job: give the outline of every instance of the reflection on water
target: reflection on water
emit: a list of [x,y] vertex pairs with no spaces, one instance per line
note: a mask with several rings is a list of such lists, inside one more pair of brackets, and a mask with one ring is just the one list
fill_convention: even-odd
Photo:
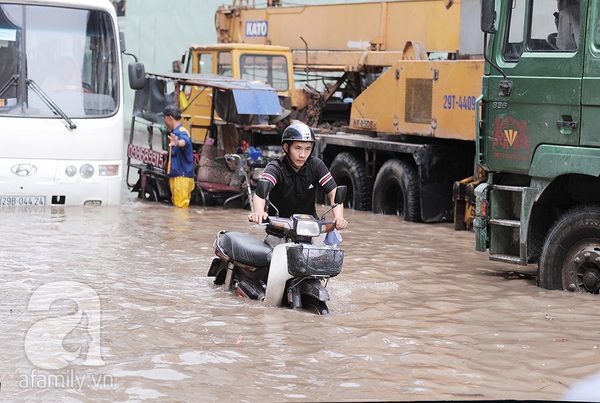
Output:
[[[0,228],[3,244],[0,254],[2,314],[0,325],[1,358],[0,399],[18,401],[139,401],[143,400],[198,401],[460,400],[469,399],[559,399],[574,381],[600,369],[598,352],[597,297],[563,292],[549,292],[536,288],[535,269],[490,262],[485,254],[475,253],[473,233],[453,231],[452,226],[403,223],[398,218],[348,211],[349,228],[343,232],[345,260],[343,272],[329,283],[331,314],[323,318],[303,311],[272,308],[226,293],[205,276],[213,256],[212,242],[219,229],[239,229],[261,237],[263,231],[245,222],[247,211],[194,207],[186,209],[128,199],[121,206],[104,208],[0,209]],[[77,282],[98,297],[100,314],[83,309],[78,297],[51,297],[46,308],[30,304],[35,291],[58,282]],[[63,351],[68,366],[51,369],[32,365],[37,356]],[[94,325],[98,319],[102,360],[86,361],[94,346]],[[30,342],[36,333],[41,343]]]

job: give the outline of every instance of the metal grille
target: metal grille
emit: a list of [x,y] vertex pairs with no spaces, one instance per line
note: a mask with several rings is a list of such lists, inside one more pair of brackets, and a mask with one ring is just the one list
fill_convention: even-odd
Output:
[[432,106],[433,80],[429,79],[406,79],[406,86],[405,113],[405,121],[411,123],[431,123],[432,117]]

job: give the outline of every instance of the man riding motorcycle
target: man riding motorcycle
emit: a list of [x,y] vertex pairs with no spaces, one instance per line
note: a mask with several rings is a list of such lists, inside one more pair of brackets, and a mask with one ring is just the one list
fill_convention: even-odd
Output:
[[[323,161],[311,155],[315,144],[315,137],[312,129],[302,122],[292,124],[285,129],[282,136],[282,145],[285,155],[270,162],[263,171],[259,181],[267,182],[269,186],[258,186],[253,199],[253,212],[248,215],[249,221],[259,224],[270,215],[276,215],[276,210],[271,205],[266,212],[267,197],[276,208],[280,216],[289,217],[293,214],[309,214],[317,218],[315,203],[316,199],[317,186],[322,187],[333,206],[337,186],[331,174]],[[348,224],[343,215],[343,205],[341,204],[333,208],[334,221],[337,229],[345,229]]]
[[[207,275],[215,278],[215,284],[224,286],[225,290],[235,290],[238,295],[252,299],[264,301],[267,305],[309,309],[319,314],[327,314],[329,310],[325,302],[330,300],[326,287],[329,279],[338,275],[342,269],[344,252],[338,246],[341,240],[335,228],[346,229],[347,223],[343,216],[343,203],[346,193],[345,185],[338,188],[330,172],[321,160],[311,155],[315,141],[314,132],[304,123],[294,123],[286,128],[282,136],[282,145],[285,155],[270,162],[264,170],[258,182],[253,199],[254,210],[247,218],[252,222],[260,224],[268,219],[265,228],[267,235],[263,242],[239,231],[219,231],[215,240],[215,255]],[[319,219],[316,213],[315,199],[318,185],[322,188],[331,202],[331,208]],[[329,211],[333,211],[334,218],[333,222],[324,218]],[[269,212],[265,211],[269,197]],[[323,236],[318,242],[313,242]]]

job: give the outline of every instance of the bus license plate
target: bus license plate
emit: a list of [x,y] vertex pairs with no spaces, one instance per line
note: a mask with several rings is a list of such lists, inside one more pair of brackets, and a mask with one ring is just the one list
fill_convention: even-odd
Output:
[[4,196],[0,196],[0,206],[45,206],[45,196],[20,196],[22,195],[16,196],[6,195]]

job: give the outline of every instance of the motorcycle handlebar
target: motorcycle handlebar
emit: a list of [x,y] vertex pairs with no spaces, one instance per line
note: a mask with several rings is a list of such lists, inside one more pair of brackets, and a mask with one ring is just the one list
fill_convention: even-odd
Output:
[[[268,217],[263,219],[261,224],[268,224],[270,221],[270,216]],[[248,217],[248,222],[255,222],[253,221],[249,218]]]
[[[293,229],[294,225],[291,217],[287,218],[276,216],[269,216],[263,219],[261,225],[268,225],[269,227],[281,230],[289,230]],[[333,231],[336,227],[335,221],[333,221],[315,218],[321,228],[321,233],[327,233]],[[249,217],[248,219],[249,222],[254,222]]]

